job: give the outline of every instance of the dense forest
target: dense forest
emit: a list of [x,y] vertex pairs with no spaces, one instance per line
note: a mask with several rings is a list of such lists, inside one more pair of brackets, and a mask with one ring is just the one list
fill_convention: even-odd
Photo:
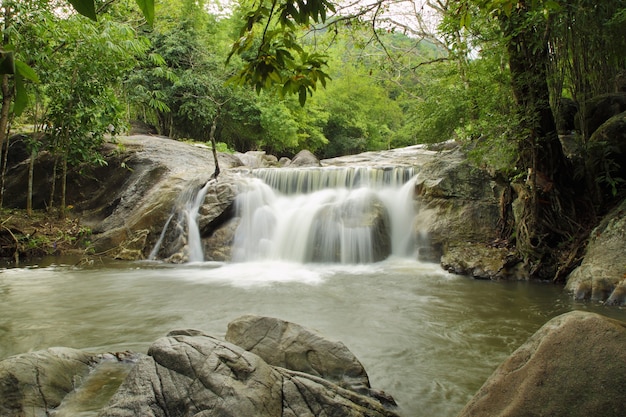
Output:
[[[513,1],[507,0],[330,2],[326,0],[217,3],[203,0],[67,0],[2,0],[2,111],[0,115],[0,141],[5,156],[11,133],[29,131],[28,145],[30,153],[49,152],[56,156],[55,174],[62,180],[71,166],[105,163],[99,151],[103,142],[139,126],[178,140],[213,142],[219,151],[264,150],[278,156],[290,156],[306,148],[321,158],[453,139],[463,144],[474,162],[511,186],[502,209],[502,238],[523,256],[533,277],[562,280],[578,258],[589,228],[623,190],[622,169],[611,144],[591,138],[595,129],[585,112],[593,98],[624,90],[626,62],[626,1],[554,0]],[[565,134],[575,146],[577,158],[568,157],[561,141]]]

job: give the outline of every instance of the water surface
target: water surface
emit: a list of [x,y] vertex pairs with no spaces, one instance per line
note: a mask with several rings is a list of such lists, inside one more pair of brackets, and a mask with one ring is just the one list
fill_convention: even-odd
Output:
[[626,310],[574,303],[557,285],[479,281],[445,273],[436,265],[391,258],[384,262],[367,265],[326,265],[277,262],[255,262],[232,264],[202,263],[180,266],[151,263],[117,263],[87,267],[55,265],[0,270],[0,359],[14,354],[56,346],[64,346],[100,352],[126,350],[145,352],[152,341],[174,329],[196,328],[218,337],[224,336],[228,322],[244,314],[266,315],[292,321],[317,330],[329,338],[342,341],[362,362],[375,389],[383,390],[395,397],[404,416],[455,416],[497,366],[504,359],[550,318],[573,309],[594,310],[626,321]]

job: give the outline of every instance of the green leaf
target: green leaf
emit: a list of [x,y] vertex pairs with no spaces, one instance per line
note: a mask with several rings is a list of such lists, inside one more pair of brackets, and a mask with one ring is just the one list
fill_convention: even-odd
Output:
[[15,65],[16,73],[20,75],[24,78],[34,82],[39,83],[40,81],[38,76],[36,72],[32,68],[22,61],[16,60]]
[[149,25],[152,25],[154,20],[154,0],[135,0],[137,4],[141,10]]
[[24,85],[24,80],[20,74],[16,74],[14,78],[15,80],[15,96],[14,101],[13,112],[15,116],[20,116],[26,107],[28,103],[28,94]]
[[82,15],[87,17],[95,21],[97,19],[96,15],[95,0],[68,0],[72,5],[76,11]]
[[307,90],[305,86],[303,85],[301,85],[298,91],[299,99],[299,105],[300,103],[301,107],[304,107],[306,102],[307,96]]

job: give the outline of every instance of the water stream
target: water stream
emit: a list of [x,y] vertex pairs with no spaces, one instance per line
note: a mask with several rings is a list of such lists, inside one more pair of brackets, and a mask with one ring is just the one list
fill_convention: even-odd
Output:
[[[53,346],[65,346],[98,352],[130,350],[144,352],[153,341],[174,329],[196,328],[222,338],[230,321],[244,314],[270,315],[318,330],[329,338],[342,341],[361,360],[370,377],[373,388],[386,391],[397,399],[400,414],[409,417],[425,416],[454,417],[499,364],[546,321],[559,314],[576,309],[588,309],[626,321],[626,310],[573,302],[558,285],[480,281],[446,273],[436,264],[416,262],[414,252],[419,243],[413,223],[416,208],[412,198],[412,179],[416,173],[409,169],[384,169],[328,170],[306,169],[284,176],[280,170],[257,170],[237,199],[237,215],[241,218],[235,238],[234,263],[204,262],[195,218],[207,186],[190,194],[179,219],[187,219],[189,264],[173,265],[157,262],[109,262],[87,267],[75,267],[75,260],[49,259],[29,267],[0,269],[0,358]],[[380,244],[388,246],[381,257]],[[372,212],[370,203],[379,207]]]
[[14,354],[56,346],[65,346],[99,352],[131,350],[145,352],[150,343],[173,329],[196,328],[219,337],[224,336],[228,322],[247,313],[277,317],[316,329],[331,339],[342,341],[364,363],[373,387],[393,394],[400,406],[400,413],[405,417],[424,416],[454,417],[500,362],[550,318],[573,309],[589,309],[626,320],[626,310],[574,303],[557,285],[479,281],[445,273],[436,265],[392,257],[383,262],[366,265],[312,264],[272,261],[222,264],[210,263],[176,266],[157,263],[114,263],[86,268],[56,265],[0,270],[0,359]]

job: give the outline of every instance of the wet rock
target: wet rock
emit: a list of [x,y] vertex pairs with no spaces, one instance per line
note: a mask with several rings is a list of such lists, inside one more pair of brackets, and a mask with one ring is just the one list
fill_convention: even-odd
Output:
[[[36,417],[54,415],[59,417],[74,416],[69,410],[84,410],[95,405],[103,406],[113,393],[132,365],[135,355],[124,353],[115,355],[107,354],[94,354],[74,349],[58,347],[14,356],[0,361],[0,415],[4,417]],[[110,369],[110,364],[122,364],[120,368],[115,370],[115,377],[109,373],[105,381],[101,380],[93,390],[89,390],[88,386],[93,380],[94,376],[104,368]],[[81,402],[82,393],[87,393],[88,400]],[[104,386],[108,386],[108,391]]]
[[626,386],[626,323],[591,313],[576,311],[553,318],[534,334],[503,363],[496,370],[458,416],[520,417],[535,416],[568,417],[586,417],[590,416],[619,417],[624,416],[624,394]]
[[396,416],[394,412],[387,410],[378,402],[367,397],[339,387],[323,379],[307,374],[271,366],[258,356],[230,343],[221,341],[196,330],[180,330],[158,340],[150,347],[148,355],[139,362],[106,408],[101,411],[99,417],[164,416],[276,416],[318,416],[325,415],[353,417],[362,416]]
[[[379,261],[386,259],[391,254],[391,239],[389,215],[384,204],[374,195],[364,190],[360,193],[356,193],[353,200],[347,200],[339,204],[328,204],[318,212],[313,227],[314,231],[312,261],[317,262],[349,262],[353,263]],[[348,253],[355,259],[342,259]],[[341,245],[351,245],[355,245],[347,250]],[[367,249],[371,248],[371,252]]]
[[490,279],[494,280],[503,279],[528,279],[523,273],[519,261],[513,251],[509,249],[489,246],[481,243],[467,243],[457,243],[448,247],[441,259],[441,266],[446,270],[455,274],[468,275],[474,278],[481,279]]
[[576,299],[590,299],[596,301],[610,301],[611,304],[626,305],[626,295],[624,291],[626,276],[626,226],[626,199],[621,204],[611,211],[592,232],[582,263],[567,278],[566,290],[573,294]]
[[59,406],[66,395],[73,390],[77,379],[86,376],[93,361],[92,355],[81,351],[67,348],[51,348],[47,350],[19,355],[8,358],[0,362],[0,415],[8,417],[21,417],[46,415],[50,411]]
[[316,332],[305,328],[297,324],[274,318],[249,315],[245,315],[229,323],[225,340],[259,356],[268,364],[310,374],[327,380],[348,389],[358,392],[367,392],[370,387],[369,379],[365,370],[360,362],[343,343],[329,340]]

